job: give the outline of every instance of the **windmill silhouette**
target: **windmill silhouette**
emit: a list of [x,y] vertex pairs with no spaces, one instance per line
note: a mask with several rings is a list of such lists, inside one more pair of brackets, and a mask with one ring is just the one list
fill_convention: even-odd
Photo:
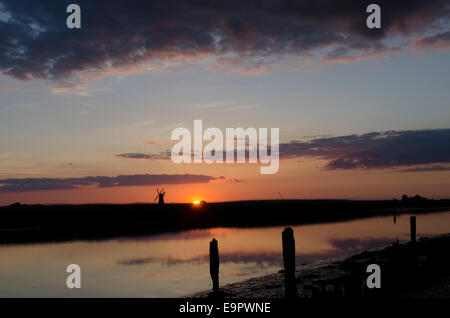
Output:
[[157,187],[156,189],[158,194],[156,196],[154,200],[154,201],[158,200],[158,204],[162,205],[164,204],[164,200],[165,192],[163,187],[160,191]]

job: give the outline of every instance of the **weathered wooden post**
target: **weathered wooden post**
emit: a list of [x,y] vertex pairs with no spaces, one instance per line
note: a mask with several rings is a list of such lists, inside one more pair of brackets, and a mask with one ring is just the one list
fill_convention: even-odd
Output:
[[287,298],[292,298],[297,296],[297,289],[295,275],[295,243],[294,236],[292,228],[285,228],[282,234],[283,257],[285,274],[285,293]]
[[416,217],[411,215],[410,220],[410,230],[412,246],[411,251],[411,270],[413,271],[417,271],[418,261],[418,252],[416,242]]
[[415,216],[411,216],[410,219],[410,228],[411,240],[414,244],[416,241],[416,218]]
[[213,292],[216,294],[220,293],[219,292],[219,264],[220,264],[218,248],[218,243],[216,239],[213,239],[210,243],[210,274],[212,279],[213,285]]
[[396,212],[397,214],[396,209],[396,205],[397,199],[393,198],[393,221],[395,226],[396,224],[396,219],[397,221]]

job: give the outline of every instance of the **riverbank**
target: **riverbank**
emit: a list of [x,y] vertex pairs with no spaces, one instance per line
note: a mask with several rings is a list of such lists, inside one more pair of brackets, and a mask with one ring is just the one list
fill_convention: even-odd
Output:
[[[367,251],[352,256],[324,261],[297,267],[296,272],[296,280],[299,297],[317,298],[332,297],[374,297],[427,298],[450,298],[450,256],[448,252],[450,248],[450,234],[421,239],[415,243],[397,244],[380,249]],[[225,298],[284,298],[284,273],[280,272],[223,286],[220,289]],[[366,280],[369,274],[365,272],[368,264],[378,264],[381,269],[381,289],[367,289]],[[211,291],[207,290],[186,296],[190,298],[202,298],[211,297]]]
[[186,204],[126,204],[122,205],[104,204],[80,205],[24,205],[18,204],[0,208],[0,244],[51,242],[78,240],[98,240],[119,237],[130,237],[161,233],[218,227],[257,227],[280,226],[336,222],[368,217],[388,215],[395,216],[404,213],[426,213],[450,210],[450,200],[418,200],[409,202],[387,200],[383,201],[319,200],[270,200],[268,201],[249,201],[214,203],[205,203],[200,205]]

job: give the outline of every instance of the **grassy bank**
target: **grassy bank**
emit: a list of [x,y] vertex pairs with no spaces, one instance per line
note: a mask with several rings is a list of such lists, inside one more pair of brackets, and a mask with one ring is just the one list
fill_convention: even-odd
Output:
[[279,200],[277,201],[249,201],[218,203],[206,203],[200,206],[189,204],[168,204],[164,205],[148,204],[128,204],[120,205],[104,204],[82,205],[14,205],[0,208],[0,244],[104,239],[122,236],[135,236],[166,232],[216,227],[256,227],[334,222],[359,218],[384,215],[400,214],[405,212],[426,213],[450,209],[450,200],[428,200],[416,202],[388,201],[313,200]]

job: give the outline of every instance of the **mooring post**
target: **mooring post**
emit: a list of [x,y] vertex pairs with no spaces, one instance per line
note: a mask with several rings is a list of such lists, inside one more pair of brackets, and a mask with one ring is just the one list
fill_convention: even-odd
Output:
[[413,271],[417,270],[418,262],[418,251],[416,243],[416,217],[411,215],[410,220],[410,230],[412,246],[411,251],[411,261],[412,269]]
[[218,248],[218,243],[216,239],[213,239],[210,243],[210,274],[212,279],[213,285],[213,292],[217,294],[219,291],[219,264],[220,264]]
[[292,298],[297,296],[297,289],[295,275],[295,242],[293,230],[292,228],[285,228],[282,234],[283,257],[285,274],[285,293],[287,298]]
[[414,244],[416,241],[416,218],[415,216],[411,216],[410,219],[410,228],[411,240]]

